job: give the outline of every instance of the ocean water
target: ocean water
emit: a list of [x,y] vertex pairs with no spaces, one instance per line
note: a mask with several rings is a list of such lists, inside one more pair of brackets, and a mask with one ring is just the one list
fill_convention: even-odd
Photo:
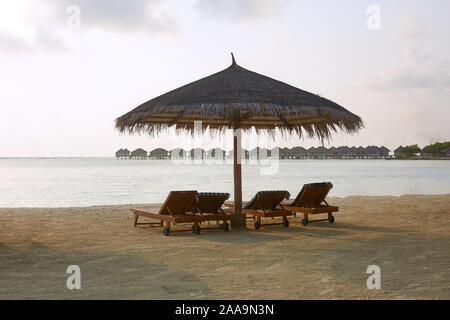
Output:
[[[210,161],[206,163],[199,160],[195,161],[149,160],[117,160],[113,158],[72,158],[38,159],[23,158],[25,159],[0,159],[0,207],[58,207],[163,202],[170,190],[195,190],[209,192],[226,192],[233,193],[233,166],[229,161]],[[437,194],[450,193],[450,161],[356,160],[253,160],[252,163],[244,163],[242,167],[243,183],[243,199],[250,199],[258,190],[288,190],[294,198],[304,183],[330,181],[334,186],[329,196],[368,195]]]

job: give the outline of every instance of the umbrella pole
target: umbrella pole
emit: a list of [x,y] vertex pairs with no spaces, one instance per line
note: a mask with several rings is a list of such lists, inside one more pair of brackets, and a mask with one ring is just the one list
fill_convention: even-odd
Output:
[[234,211],[231,217],[231,228],[239,228],[246,227],[246,217],[242,213],[242,187],[241,164],[241,129],[234,129],[234,141],[233,145],[234,157],[234,167],[233,165],[234,173]]

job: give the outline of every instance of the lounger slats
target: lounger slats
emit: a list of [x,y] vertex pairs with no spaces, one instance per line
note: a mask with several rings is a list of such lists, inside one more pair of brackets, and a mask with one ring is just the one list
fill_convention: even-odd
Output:
[[203,192],[201,193],[197,193],[195,206],[190,210],[195,213],[206,214],[212,214],[223,213],[222,206],[225,201],[229,199],[230,195],[229,193],[209,193]]
[[282,208],[278,208],[282,200],[288,197],[289,193],[286,191],[260,191],[249,201],[244,204],[242,211],[245,214],[252,215],[256,221],[255,224],[255,229],[259,229],[261,225],[261,218],[271,218],[282,217],[282,223],[274,223],[277,224],[283,224],[286,228],[289,224],[287,216],[293,215],[291,211]]
[[223,221],[223,229],[228,232],[228,225],[227,220],[230,220],[230,216],[220,209],[225,201],[231,196],[227,193],[197,193],[197,191],[171,191],[158,213],[149,212],[144,210],[132,209],[131,210],[135,216],[134,222],[134,226],[143,224],[150,225],[155,225],[159,223],[137,223],[140,216],[159,220],[162,227],[165,222],[164,235],[169,235],[171,224],[182,223],[193,223],[192,231],[196,233],[200,233],[200,228],[199,224],[206,221]]
[[[281,203],[280,207],[292,211],[294,215],[298,212],[303,213],[304,217],[302,221],[302,225],[306,225],[310,222],[327,220],[332,223],[334,222],[333,212],[337,212],[339,211],[338,207],[327,205],[325,198],[333,187],[332,183],[328,182],[324,182],[322,183],[315,183],[305,184],[300,192],[294,200],[284,201]],[[328,219],[313,220],[309,220],[308,215],[311,214],[320,214],[323,213],[328,213]]]

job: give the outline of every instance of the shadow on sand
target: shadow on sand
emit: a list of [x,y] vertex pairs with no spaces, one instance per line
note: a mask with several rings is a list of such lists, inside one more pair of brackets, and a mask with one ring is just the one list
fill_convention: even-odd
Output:
[[[192,275],[184,271],[170,269],[167,265],[155,263],[129,254],[116,254],[112,252],[84,251],[58,251],[35,242],[30,245],[26,250],[14,250],[0,243],[0,299],[211,299],[215,297],[204,283]],[[78,265],[81,270],[81,290],[69,290],[66,285],[67,278],[71,276],[65,272],[69,265]]]

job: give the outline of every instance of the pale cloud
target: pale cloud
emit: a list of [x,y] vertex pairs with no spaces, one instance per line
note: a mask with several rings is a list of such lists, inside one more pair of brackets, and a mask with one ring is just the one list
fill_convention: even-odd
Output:
[[367,86],[372,88],[381,89],[426,89],[435,88],[448,90],[450,87],[450,63],[441,60],[432,56],[427,52],[421,49],[412,49],[408,48],[404,50],[404,60],[403,64],[391,67],[372,77],[367,82]]
[[280,14],[284,6],[289,0],[213,0],[215,1],[207,0],[197,0],[194,5],[194,8],[200,11],[204,15],[211,18],[217,18],[225,20],[238,21],[251,20],[265,18],[269,18]]
[[[130,0],[126,1],[120,0],[75,0],[64,0],[59,2],[59,10],[63,15],[67,7],[73,4],[79,6],[81,10],[82,20],[82,27],[90,28],[95,27],[110,30],[129,32],[137,31],[151,34],[160,33],[170,33],[175,32],[178,26],[178,20],[169,10],[166,5],[166,2],[161,0]],[[49,0],[45,0],[53,3],[55,1]]]
[[[19,0],[14,4],[5,0],[0,0],[0,52],[5,53],[20,53],[38,51],[57,51],[68,50],[64,39],[68,32],[67,21],[69,14],[66,10],[73,4],[80,8],[81,17],[80,24],[81,30],[102,29],[107,31],[128,33],[135,32],[152,35],[159,34],[173,34],[177,32],[179,22],[177,17],[173,15],[164,0],[131,0],[127,1],[115,0],[61,0],[57,1],[47,0]],[[14,19],[4,22],[8,14],[14,14]]]
[[405,12],[398,20],[395,26],[394,35],[397,39],[404,40],[409,40],[416,39],[422,37],[427,34],[427,29],[426,25],[418,15],[410,12]]

